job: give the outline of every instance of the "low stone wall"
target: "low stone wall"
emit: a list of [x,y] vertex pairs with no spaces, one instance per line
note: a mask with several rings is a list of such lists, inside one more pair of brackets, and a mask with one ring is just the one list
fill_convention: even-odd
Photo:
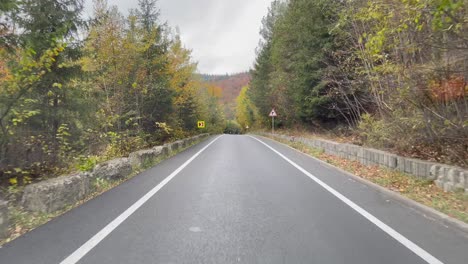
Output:
[[150,166],[151,165],[160,157],[168,154],[168,147],[166,146],[158,146],[151,149],[142,150],[135,152],[131,153],[129,156],[130,163],[133,168],[135,169],[139,168],[143,168],[143,169]]
[[384,151],[368,148],[346,143],[339,143],[322,139],[313,139],[276,134],[266,133],[264,135],[282,138],[291,141],[297,141],[312,147],[321,149],[327,154],[338,156],[346,159],[358,161],[365,165],[377,165],[393,169],[422,178],[434,181],[437,186],[444,189],[444,191],[454,191],[458,189],[464,190],[468,195],[468,170],[454,166],[405,157]]
[[132,173],[132,165],[129,158],[118,158],[116,159],[110,160],[96,165],[91,174],[91,178],[100,178],[108,180],[117,180],[122,179],[128,176]]
[[90,175],[87,173],[75,173],[77,174],[62,176],[26,186],[23,193],[21,203],[24,208],[31,211],[37,211],[49,213],[58,210],[65,208],[68,205],[75,203],[84,198],[90,193]]
[[[92,180],[98,178],[109,180],[118,180],[126,177],[136,170],[144,169],[152,165],[156,160],[191,144],[204,137],[208,136],[208,134],[202,134],[193,137],[144,150],[137,151],[130,154],[128,158],[119,158],[107,161],[99,164],[89,173],[78,173],[70,175],[62,176],[26,186],[23,193],[21,203],[24,208],[30,211],[51,213],[52,212],[63,209],[67,206],[75,203],[85,198],[91,191]],[[0,201],[0,236],[2,231],[2,207]]]
[[8,226],[9,228],[8,219],[8,204],[6,201],[0,200],[0,239],[7,237],[8,233]]

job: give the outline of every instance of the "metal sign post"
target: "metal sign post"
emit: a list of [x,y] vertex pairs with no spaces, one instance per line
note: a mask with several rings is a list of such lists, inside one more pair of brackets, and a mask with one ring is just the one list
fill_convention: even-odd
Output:
[[274,134],[274,116],[272,116],[272,134]]
[[269,115],[271,118],[272,116],[272,134],[274,134],[274,119],[277,115],[276,111],[274,110],[276,109],[272,109]]

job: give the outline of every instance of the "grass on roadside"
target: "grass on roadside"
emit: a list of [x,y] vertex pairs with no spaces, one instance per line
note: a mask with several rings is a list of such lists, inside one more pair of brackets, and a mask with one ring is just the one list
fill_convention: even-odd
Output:
[[445,192],[438,187],[431,181],[420,179],[410,175],[397,171],[377,166],[367,166],[358,162],[331,155],[325,154],[323,150],[311,147],[300,142],[287,140],[279,138],[267,136],[273,139],[288,145],[294,148],[358,176],[391,190],[420,203],[433,208],[450,216],[458,219],[468,224],[468,196],[461,191],[457,192]]

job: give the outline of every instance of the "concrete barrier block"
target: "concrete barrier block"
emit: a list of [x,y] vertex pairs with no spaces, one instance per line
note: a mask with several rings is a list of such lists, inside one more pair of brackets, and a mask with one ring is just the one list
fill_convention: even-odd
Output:
[[310,138],[307,142],[308,145],[314,148],[318,148],[317,144],[316,144],[315,140],[311,139]]
[[314,143],[316,147],[318,147],[323,148],[322,143],[322,141],[318,140],[314,140]]
[[411,174],[413,169],[413,160],[405,158],[404,161],[404,172],[407,173]]
[[468,171],[463,171],[460,175],[460,182],[463,182],[464,184],[464,188],[467,189],[468,189]]
[[412,159],[411,162],[411,174],[421,178],[428,178],[430,173],[430,164],[426,162]]
[[372,151],[371,152],[371,160],[373,165],[378,165],[378,154],[376,152]]
[[386,154],[381,152],[378,152],[378,161],[379,165],[380,165],[384,166],[386,163]]
[[362,148],[360,152],[358,157],[359,157],[361,163],[364,164],[365,164],[366,160],[366,154],[367,156],[366,149],[364,148]]
[[327,149],[329,149],[328,145],[327,147],[327,142],[321,140],[320,143],[322,148]]
[[9,222],[8,215],[8,204],[6,201],[0,200],[0,239],[3,238],[7,237],[8,233]]
[[30,211],[50,213],[62,209],[83,199],[90,193],[90,187],[89,174],[85,173],[79,173],[75,174],[62,176],[26,186],[24,190],[21,202],[24,208]]
[[397,165],[397,156],[395,155],[388,155],[387,165],[389,168],[396,169]]
[[455,184],[459,183],[459,179],[460,171],[457,169],[453,168],[449,168],[447,172],[447,180]]
[[444,192],[451,192],[455,190],[454,185],[454,184],[450,182],[446,182],[443,184],[443,188]]
[[465,178],[463,170],[462,172],[461,170],[458,176],[457,183],[456,182],[455,187],[456,189],[460,189],[464,190],[466,185],[466,181]]
[[358,163],[365,164],[364,155],[364,148],[362,147],[360,147],[357,152],[357,161],[358,161],[360,162]]
[[357,151],[357,157],[359,158],[363,158],[364,156],[364,149],[363,147],[359,147]]
[[110,160],[99,164],[95,167],[92,173],[92,177],[96,178],[100,178],[110,180],[116,180],[124,178],[130,175],[132,171],[132,164],[128,158],[118,158],[116,159]]
[[370,150],[370,155],[371,153],[370,157],[371,165],[379,165],[379,153],[375,152],[374,150]]
[[405,158],[400,156],[398,156],[397,159],[397,168],[396,166],[397,170],[398,170],[402,172],[406,171],[405,170]]
[[448,180],[447,179],[446,168],[443,166],[441,166],[438,171],[438,174],[437,179],[444,182]]
[[388,162],[389,156],[386,152],[384,155],[383,153],[383,160],[382,158],[381,164],[382,166],[386,166],[386,167],[388,166]]
[[369,161],[369,164],[374,165],[375,161],[374,163],[375,156],[374,158],[375,154],[372,150],[368,150],[367,153],[368,151],[368,156],[367,160]]
[[316,146],[320,146],[320,141],[315,139],[312,139],[313,144]]
[[369,155],[368,149],[364,148],[363,151],[363,155],[361,159],[362,161],[361,163],[364,165],[369,165],[370,163],[369,159],[370,153]]
[[436,164],[435,164],[431,166],[429,170],[429,179],[434,180],[436,180],[437,179],[439,170],[441,166]]
[[357,156],[358,155],[358,151],[362,148],[360,146],[352,145],[353,147],[353,155]]

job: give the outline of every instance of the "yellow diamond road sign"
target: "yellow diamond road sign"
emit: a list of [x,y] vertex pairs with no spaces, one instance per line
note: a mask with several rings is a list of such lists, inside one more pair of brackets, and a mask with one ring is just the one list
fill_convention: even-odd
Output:
[[198,128],[205,128],[205,121],[198,121],[197,124]]

